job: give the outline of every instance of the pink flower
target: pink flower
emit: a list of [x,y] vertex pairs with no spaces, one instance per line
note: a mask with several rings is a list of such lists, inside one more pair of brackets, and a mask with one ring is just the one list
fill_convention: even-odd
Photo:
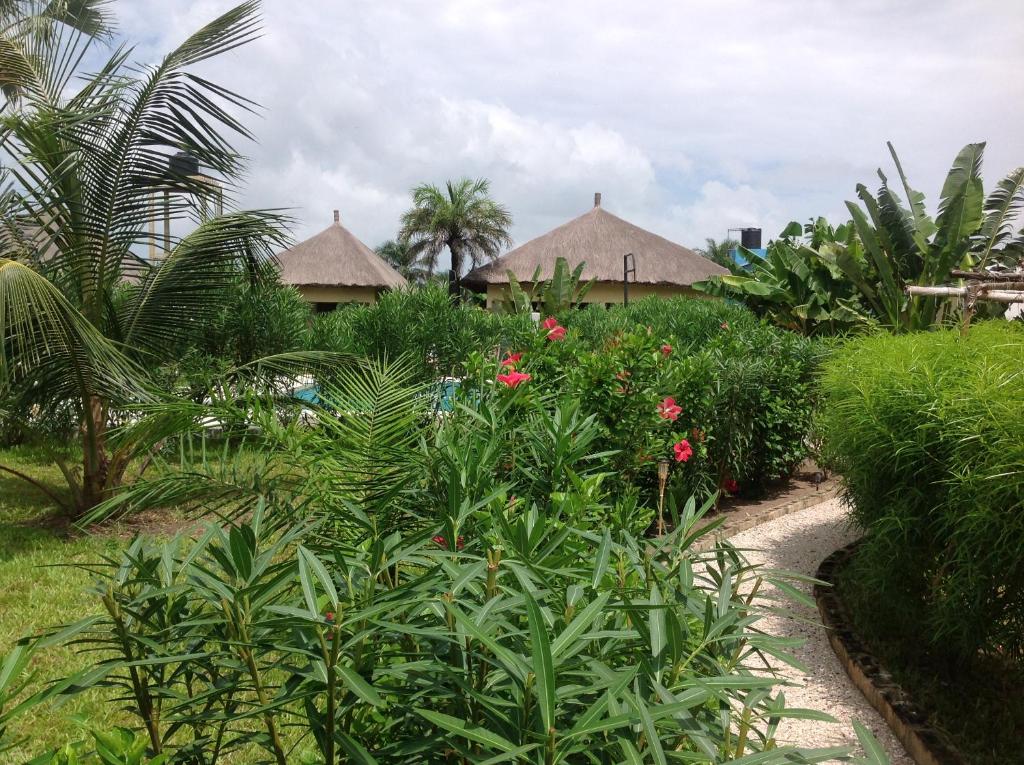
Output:
[[659,416],[663,419],[671,421],[675,421],[682,412],[682,408],[676,404],[675,399],[671,397],[667,397],[658,404],[657,409]]
[[541,325],[547,332],[546,338],[550,341],[559,341],[564,339],[566,334],[566,329],[559,325],[556,317],[548,317],[543,321]]
[[547,333],[547,339],[550,341],[560,341],[564,339],[566,335],[566,329],[562,326],[556,326]]
[[508,373],[499,373],[496,377],[497,381],[504,383],[508,387],[513,389],[522,383],[529,381],[532,378],[530,374],[518,372],[513,367]]
[[660,349],[663,356],[667,356],[671,354],[673,349],[670,344],[663,344]]
[[686,439],[682,439],[682,440],[674,444],[673,449],[676,462],[687,462],[693,454],[693,450],[690,444]]
[[515,354],[510,354],[504,359],[499,363],[503,367],[513,367],[521,361],[523,353],[513,353]]

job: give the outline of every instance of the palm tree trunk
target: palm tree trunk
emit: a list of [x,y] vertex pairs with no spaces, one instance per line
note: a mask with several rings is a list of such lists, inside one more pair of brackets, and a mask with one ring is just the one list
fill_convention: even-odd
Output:
[[80,515],[90,510],[102,501],[106,492],[108,462],[106,454],[106,406],[100,397],[93,394],[87,397],[83,426],[83,461],[82,492],[77,510]]
[[459,244],[455,242],[449,242],[449,249],[451,256],[451,269],[449,273],[449,291],[451,296],[458,297],[461,293],[461,285],[462,257],[461,248]]

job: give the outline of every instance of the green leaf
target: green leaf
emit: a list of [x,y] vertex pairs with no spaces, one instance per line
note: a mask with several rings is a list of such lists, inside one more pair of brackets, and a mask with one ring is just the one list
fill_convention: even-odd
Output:
[[335,668],[344,681],[346,687],[362,700],[374,706],[383,706],[384,702],[373,687],[368,683],[353,669],[346,665],[339,663]]
[[883,747],[866,727],[857,720],[853,720],[853,726],[859,742],[864,750],[866,756],[860,760],[861,765],[891,765],[890,761]]
[[464,721],[446,714],[415,707],[414,711],[428,721],[449,732],[465,738],[470,741],[487,746],[505,753],[510,753],[520,748],[519,747],[498,734],[479,726],[470,726]]
[[551,647],[546,626],[540,608],[529,592],[524,592],[530,630],[533,670],[537,685],[537,693],[545,735],[554,729],[555,719],[555,678]]
[[[310,572],[317,580],[328,598],[332,610],[337,614],[339,603],[339,597],[330,574],[324,565],[315,554],[300,544],[298,548],[300,575],[304,582],[308,580]],[[303,584],[304,595],[306,592],[306,585]],[[309,597],[307,593],[307,606],[309,602]],[[315,605],[311,610],[317,611]],[[317,601],[314,596],[314,605]]]

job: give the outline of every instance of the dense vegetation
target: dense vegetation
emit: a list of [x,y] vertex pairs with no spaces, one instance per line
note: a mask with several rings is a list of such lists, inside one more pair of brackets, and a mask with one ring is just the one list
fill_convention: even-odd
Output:
[[1017,682],[1024,672],[1024,492],[1024,420],[1019,409],[1024,398],[1024,331],[1020,324],[997,321],[974,326],[966,337],[952,331],[858,340],[839,351],[825,367],[820,424],[829,460],[844,478],[855,519],[867,533],[844,577],[843,593],[865,635],[875,642],[913,689],[922,689],[924,702],[943,712],[942,726],[958,731],[961,746],[979,755],[979,762],[1007,762],[1020,744],[1009,731],[1020,729],[1024,708],[1007,700],[1020,697]]
[[[656,761],[724,762],[758,752],[757,762],[790,762],[795,754],[775,741],[776,726],[788,714],[815,715],[808,710],[787,711],[776,680],[756,670],[787,659],[786,644],[756,629],[763,610],[777,605],[756,596],[760,583],[782,575],[758,571],[727,545],[702,555],[691,548],[701,510],[678,488],[669,491],[666,504],[675,529],[654,548],[638,533],[636,518],[651,518],[652,508],[610,489],[610,465],[600,446],[602,427],[570,389],[560,393],[524,382],[478,386],[449,417],[436,417],[432,398],[409,365],[362,362],[323,390],[314,428],[282,413],[283,401],[244,400],[189,404],[182,415],[218,418],[229,441],[246,446],[210,459],[209,439],[200,429],[175,456],[177,470],[158,471],[118,496],[174,506],[186,501],[225,522],[163,544],[141,540],[90,569],[95,577],[94,602],[82,619],[44,635],[35,650],[59,643],[103,650],[93,667],[53,685],[47,693],[66,696],[97,689],[125,698],[138,732],[110,735],[100,728],[82,750],[119,747],[183,762],[253,761],[372,762],[486,762],[495,758],[522,763]],[[560,325],[534,328],[543,348],[562,347]],[[798,761],[823,762],[838,750],[800,754]]]
[[769,246],[765,260],[747,251],[746,257],[752,265],[749,271],[731,265],[734,273],[696,286],[710,293],[739,299],[776,323],[808,335],[845,334],[875,324],[893,332],[920,331],[956,320],[961,307],[948,298],[932,295],[908,295],[907,286],[939,286],[952,283],[955,269],[1012,270],[1024,257],[1024,229],[1015,230],[1024,201],[1024,166],[1009,173],[986,197],[981,176],[984,142],[966,145],[956,157],[941,189],[935,218],[927,213],[924,194],[911,187],[891,143],[889,148],[906,201],[880,168],[881,187],[873,195],[863,183],[857,186],[858,203],[847,202],[851,221],[834,228],[821,218],[805,226],[792,222]]

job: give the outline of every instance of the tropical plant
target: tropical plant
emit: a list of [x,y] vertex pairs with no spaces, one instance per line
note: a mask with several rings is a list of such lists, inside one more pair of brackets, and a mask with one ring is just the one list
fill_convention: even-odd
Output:
[[473,180],[465,178],[448,182],[443,190],[431,184],[424,184],[412,189],[413,207],[402,216],[399,240],[408,245],[410,256],[420,260],[431,274],[437,269],[439,255],[447,248],[451,258],[451,270],[454,276],[453,287],[457,288],[467,262],[473,267],[495,258],[503,247],[511,246],[512,240],[509,234],[512,218],[507,209],[489,197],[490,187],[486,179]]
[[[72,493],[75,514],[93,507],[121,483],[126,467],[139,452],[140,444],[126,441],[113,451],[108,431],[118,409],[149,399],[150,370],[172,356],[191,334],[226,305],[240,267],[258,273],[256,265],[284,241],[281,216],[264,212],[207,213],[209,197],[222,195],[206,179],[169,160],[171,152],[186,151],[230,186],[242,168],[242,159],[224,135],[250,136],[233,112],[250,108],[247,100],[192,72],[193,67],[252,39],[258,32],[257,2],[242,3],[204,27],[155,65],[138,69],[129,64],[130,49],[118,48],[91,76],[82,70],[94,47],[93,39],[79,34],[42,35],[29,66],[5,61],[19,75],[17,103],[9,103],[2,120],[2,147],[10,159],[5,168],[11,181],[2,198],[3,256],[0,260],[0,321],[7,328],[0,363],[2,387],[24,404],[36,404],[45,415],[69,411],[80,428],[83,457],[79,470],[60,462]],[[141,265],[132,249],[151,244],[160,211],[172,221],[193,222],[193,230],[173,239],[158,261]],[[19,50],[20,39],[5,38],[0,46],[8,53]]]
[[880,168],[878,174],[883,183],[874,197],[862,183],[856,187],[861,204],[847,202],[856,232],[867,255],[868,269],[858,258],[841,254],[836,260],[841,269],[856,286],[862,298],[883,325],[897,332],[925,329],[946,320],[956,309],[945,299],[930,295],[907,295],[907,286],[932,286],[950,283],[954,268],[985,268],[997,262],[1018,259],[1024,247],[1024,229],[1013,235],[1014,220],[1024,204],[1024,168],[1017,169],[999,183],[997,189],[985,198],[980,171],[985,143],[967,144],[956,157],[940,192],[937,216],[933,220],[925,210],[924,195],[910,186],[891,142],[888,146],[909,206],[905,205]]
[[966,337],[953,330],[860,339],[839,350],[825,365],[822,379],[823,399],[818,420],[826,460],[842,475],[857,522],[867,533],[851,564],[853,597],[887,637],[902,643],[918,657],[925,647],[942,670],[960,673],[989,656],[1024,667],[1024,567],[1019,552],[1024,542],[1024,525],[1020,510],[1024,502],[1024,422],[1017,414],[1023,393],[1024,329],[1019,323],[997,320],[977,323]]
[[570,272],[567,260],[563,257],[557,257],[551,278],[547,280],[541,279],[541,269],[539,265],[530,280],[528,288],[524,290],[513,271],[508,271],[509,284],[507,294],[503,296],[501,303],[501,311],[508,314],[521,313],[530,313],[536,310],[546,315],[555,315],[577,306],[591,289],[596,281],[583,282],[581,277],[587,263],[581,262]]
[[375,248],[378,254],[412,284],[424,284],[430,275],[430,270],[421,263],[422,253],[414,252],[410,244],[404,241],[388,240]]
[[[62,630],[82,648],[102,648],[106,659],[74,692],[98,682],[115,687],[145,727],[151,753],[211,765],[239,750],[255,748],[278,765],[310,757],[326,763],[407,761],[411,763],[507,761],[533,765],[668,760],[670,751],[698,761],[727,762],[750,756],[763,763],[819,762],[848,753],[846,749],[797,750],[776,741],[777,724],[788,716],[831,721],[824,713],[790,708],[767,667],[791,661],[786,644],[756,630],[757,621],[776,604],[756,595],[769,582],[791,589],[781,574],[758,571],[727,545],[700,555],[691,546],[716,526],[696,527],[704,511],[690,501],[676,517],[675,530],[653,551],[643,540],[620,530],[580,531],[513,499],[500,486],[485,501],[453,508],[457,514],[419,533],[363,527],[357,535],[322,533],[302,522],[275,531],[267,505],[257,505],[251,518],[233,527],[213,526],[200,538],[136,544],[100,570],[96,591],[104,612]],[[460,532],[474,515],[486,520],[487,533],[464,540]],[[341,520],[353,532],[361,525],[358,513]]]
[[847,224],[834,228],[822,217],[803,226],[792,221],[778,237],[770,242],[764,259],[744,250],[750,265],[749,270],[730,264],[731,274],[695,284],[695,288],[713,295],[740,299],[756,313],[783,327],[797,331],[806,336],[838,334],[865,327],[872,321],[869,312],[862,306],[857,288],[846,276],[838,263],[840,258],[862,264],[864,256],[852,225]]
[[705,246],[695,250],[699,255],[727,268],[730,268],[736,264],[731,253],[739,248],[740,243],[733,239],[729,238],[719,241],[710,237],[705,239]]

